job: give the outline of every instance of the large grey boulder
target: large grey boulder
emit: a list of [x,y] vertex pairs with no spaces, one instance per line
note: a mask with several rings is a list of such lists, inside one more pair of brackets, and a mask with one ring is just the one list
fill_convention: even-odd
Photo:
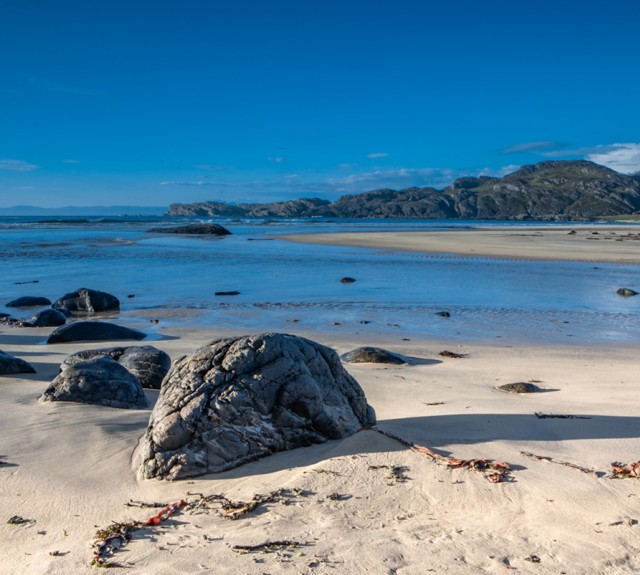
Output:
[[97,341],[114,340],[118,341],[127,340],[141,340],[145,338],[146,334],[137,330],[106,322],[90,321],[81,321],[59,327],[50,334],[47,340],[47,344],[82,341]]
[[140,447],[141,473],[146,478],[181,479],[229,469],[272,453],[344,437],[375,423],[375,413],[369,405],[359,384],[344,369],[336,353],[331,349],[306,339],[287,334],[266,334],[254,336],[220,339],[175,362],[165,380]]
[[67,401],[100,405],[109,407],[134,409],[148,407],[142,386],[136,377],[116,361],[109,357],[103,356],[76,363],[61,371],[40,398],[41,402],[54,401]]
[[0,350],[0,375],[10,375],[24,373],[36,373],[36,370],[27,362],[19,358],[15,357]]
[[51,301],[47,297],[24,296],[8,302],[5,306],[8,307],[30,307],[46,305],[50,305]]
[[66,316],[60,311],[53,309],[44,309],[23,320],[24,326],[37,327],[52,327],[64,325],[66,322]]
[[53,308],[71,313],[95,313],[115,310],[119,310],[120,304],[118,298],[105,292],[84,288],[79,288],[78,290],[64,295],[51,305]]
[[79,351],[67,357],[60,366],[61,371],[80,362],[99,357],[109,357],[121,365],[137,378],[143,388],[160,389],[162,381],[171,366],[170,357],[164,352],[152,346],[131,346],[127,347],[114,347]]
[[341,358],[344,362],[351,363],[373,363],[394,364],[398,365],[408,363],[405,359],[399,355],[377,347],[371,347],[367,346],[355,349],[342,355]]

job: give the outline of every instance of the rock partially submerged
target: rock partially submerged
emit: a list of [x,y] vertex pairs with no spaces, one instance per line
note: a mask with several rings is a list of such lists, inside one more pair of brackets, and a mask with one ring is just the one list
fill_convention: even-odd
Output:
[[114,347],[91,350],[85,350],[77,352],[69,356],[61,363],[60,370],[62,371],[81,362],[100,357],[109,357],[121,365],[137,378],[143,388],[160,389],[162,381],[171,366],[170,357],[164,352],[152,346],[129,346],[127,347]]
[[60,372],[40,398],[41,402],[54,401],[67,401],[99,405],[118,408],[137,409],[147,407],[147,403],[142,386],[137,378],[115,360],[106,356],[102,356],[79,362],[66,368]]
[[73,313],[96,313],[117,310],[120,308],[120,303],[117,297],[101,291],[84,288],[79,288],[78,290],[64,295],[51,305],[53,308],[64,312]]
[[36,370],[27,362],[19,358],[15,357],[0,350],[0,375],[9,375],[25,373],[36,373]]
[[358,383],[343,368],[336,353],[331,349],[306,339],[287,334],[265,334],[254,336],[219,339],[174,363],[164,382],[140,448],[141,472],[145,478],[181,479],[229,469],[272,453],[340,438],[353,434],[363,427],[375,424],[375,415]]
[[47,340],[48,344],[80,341],[141,340],[145,338],[146,334],[140,331],[107,322],[91,321],[81,321],[59,327],[50,334]]
[[343,361],[349,363],[375,363],[394,364],[398,365],[408,363],[405,359],[399,355],[377,347],[361,347],[355,349],[340,356]]
[[211,235],[218,236],[231,235],[231,232],[219,224],[207,223],[199,223],[197,224],[193,224],[169,228],[153,228],[146,231],[150,233],[167,233],[174,234],[197,235]]
[[8,302],[5,306],[8,307],[23,307],[46,306],[51,305],[51,301],[47,297],[24,296]]
[[23,320],[23,323],[28,327],[52,327],[61,326],[66,323],[66,316],[61,312],[54,309],[44,309]]
[[633,296],[638,295],[638,292],[632,289],[628,288],[624,287],[626,288],[619,288],[616,293],[621,296],[625,297],[629,297]]

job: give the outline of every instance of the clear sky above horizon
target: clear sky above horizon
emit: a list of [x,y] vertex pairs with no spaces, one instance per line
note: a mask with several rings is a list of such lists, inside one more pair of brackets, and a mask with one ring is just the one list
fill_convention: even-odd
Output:
[[328,199],[381,187],[401,188],[413,185],[443,187],[461,175],[502,175],[516,167],[548,159],[589,159],[628,174],[640,170],[640,76],[638,72],[640,3],[627,0],[564,2],[552,1],[306,0],[181,0],[109,0],[1,0],[0,9],[0,206],[151,205],[200,201],[270,201],[313,196]]

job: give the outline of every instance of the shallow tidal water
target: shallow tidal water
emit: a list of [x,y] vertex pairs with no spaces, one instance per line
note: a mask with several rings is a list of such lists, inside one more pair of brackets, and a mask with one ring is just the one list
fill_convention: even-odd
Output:
[[[136,218],[0,218],[0,311],[24,318],[32,311],[3,307],[12,299],[25,295],[45,296],[53,300],[82,286],[109,292],[121,299],[122,312],[110,318],[152,332],[173,326],[223,329],[237,334],[264,331],[358,333],[363,338],[438,338],[460,341],[595,345],[610,344],[631,345],[640,340],[640,298],[622,298],[616,294],[616,288],[638,286],[640,266],[621,264],[511,260],[461,257],[449,254],[425,254],[350,247],[319,246],[283,241],[278,235],[338,231],[426,230],[476,226],[481,222],[350,220],[267,220]],[[221,223],[234,234],[219,238],[146,233],[151,226],[184,224],[194,220]],[[217,291],[240,291],[236,296],[214,296]],[[340,283],[345,275],[356,279],[356,283]],[[437,315],[444,310],[451,315],[447,318]]]

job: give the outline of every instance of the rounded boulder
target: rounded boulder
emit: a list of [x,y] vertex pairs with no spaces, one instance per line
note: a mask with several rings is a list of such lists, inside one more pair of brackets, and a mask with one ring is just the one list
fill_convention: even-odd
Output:
[[40,398],[41,402],[54,401],[67,401],[91,404],[117,408],[139,409],[147,407],[147,403],[143,389],[138,379],[116,361],[109,357],[103,356],[79,362],[61,371]]
[[286,334],[271,333],[260,335],[220,339],[175,362],[165,379],[139,450],[140,470],[143,477],[150,478],[179,479],[227,470],[276,452],[345,437],[375,423],[375,413],[367,403],[364,392],[354,378],[347,373],[334,350],[303,338]]

